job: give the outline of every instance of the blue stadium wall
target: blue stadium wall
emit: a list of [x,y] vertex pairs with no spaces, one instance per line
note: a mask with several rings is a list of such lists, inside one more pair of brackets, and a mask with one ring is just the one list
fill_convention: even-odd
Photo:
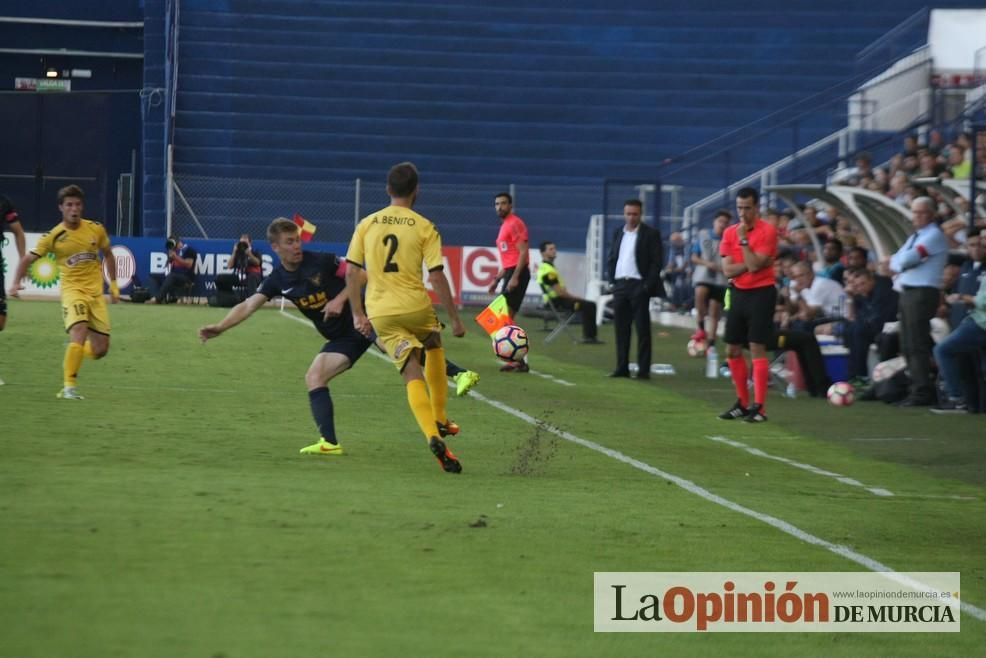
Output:
[[[856,53],[925,5],[913,0],[832,1],[770,0],[753,5],[695,0],[608,2],[572,1],[559,8],[532,7],[528,2],[336,2],[305,0],[182,0],[178,112],[174,135],[176,172],[181,175],[300,181],[381,180],[389,164],[406,158],[417,162],[427,184],[448,183],[498,190],[507,184],[570,186],[598,190],[604,177],[651,179],[663,160],[845,79],[852,72]],[[38,5],[54,15],[122,20],[144,13],[143,87],[164,87],[164,0],[137,2],[55,2]],[[164,232],[164,108],[146,103],[141,109],[144,233],[157,236]],[[731,165],[748,172],[790,152],[790,136],[760,140]],[[800,139],[805,144],[844,125],[845,116],[822,111],[802,124]],[[551,202],[578,227],[565,237],[563,246],[573,249],[591,211],[583,201],[565,208],[565,194]],[[447,241],[466,242],[468,225]],[[978,6],[966,0],[949,6]]]
[[[13,53],[0,53],[0,139],[3,163],[0,169],[0,191],[14,201],[28,230],[46,230],[59,219],[54,199],[58,188],[70,182],[81,182],[87,193],[87,216],[108,221],[115,228],[117,179],[120,174],[132,171],[132,153],[141,151],[141,96],[144,43],[141,30],[45,25],[6,22],[0,23],[0,41],[5,49],[63,51],[68,50],[137,55],[129,58]],[[42,3],[5,3],[0,14],[11,17],[140,22],[144,15],[143,3],[132,0],[95,0],[84,3],[68,0],[48,0]],[[16,77],[43,77],[48,67],[58,70],[89,69],[93,77],[72,79],[72,93],[44,95],[12,91]]]

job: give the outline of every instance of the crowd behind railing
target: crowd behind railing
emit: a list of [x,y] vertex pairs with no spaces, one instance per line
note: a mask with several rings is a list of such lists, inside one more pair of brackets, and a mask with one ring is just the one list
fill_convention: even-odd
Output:
[[[903,378],[913,375],[913,355],[907,355],[916,338],[901,335],[902,295],[915,287],[902,284],[900,269],[887,258],[879,261],[862,231],[836,208],[814,198],[796,210],[768,208],[762,217],[778,229],[777,279],[778,299],[775,317],[776,331],[837,341],[848,348],[848,378],[866,397],[928,405],[938,412],[985,411],[986,329],[972,321],[986,313],[977,307],[977,294],[984,285],[986,218],[980,213],[970,227],[968,192],[947,198],[941,182],[949,179],[968,181],[976,167],[977,179],[986,180],[986,134],[974,145],[972,135],[964,133],[947,142],[939,131],[931,131],[923,144],[914,135],[906,137],[901,151],[877,167],[868,153],[858,154],[854,166],[835,173],[829,184],[862,187],[906,208],[927,208],[933,215],[931,230],[940,229],[948,248],[943,267],[928,278],[938,290],[938,303],[930,320],[931,338],[936,346],[929,366],[931,374],[941,373],[934,399],[922,393],[917,399]],[[724,227],[734,220],[730,210],[720,210],[712,228],[700,230],[687,241],[683,232],[670,234],[663,278],[668,291],[667,310],[695,316],[697,328],[693,338],[705,339],[708,329],[709,303],[701,282],[695,279],[696,267],[705,278],[708,253],[713,252]],[[961,354],[960,376],[961,390],[947,390],[948,359],[955,363],[954,354]],[[949,353],[949,338],[963,340],[961,352]],[[968,341],[968,321],[984,335],[980,346],[978,333]],[[814,395],[823,395],[821,383],[808,389]],[[986,195],[980,190],[974,201],[981,207]],[[880,382],[874,382],[874,363],[889,364],[875,370]],[[900,384],[896,389],[882,382],[895,380]],[[922,232],[915,221],[913,238]]]

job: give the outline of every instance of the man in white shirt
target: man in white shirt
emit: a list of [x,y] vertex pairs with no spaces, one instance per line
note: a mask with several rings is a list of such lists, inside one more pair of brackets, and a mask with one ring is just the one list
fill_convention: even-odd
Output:
[[791,301],[796,307],[792,327],[810,331],[810,327],[823,318],[841,318],[844,295],[843,287],[833,280],[815,275],[811,266],[804,262],[797,262],[792,269],[793,284],[791,288]]
[[629,199],[624,205],[625,225],[615,231],[608,258],[607,269],[613,289],[614,325],[616,337],[617,359],[616,369],[609,375],[613,377],[629,377],[629,351],[632,327],[636,328],[638,351],[638,379],[650,379],[651,343],[651,330],[649,310],[649,299],[654,296],[665,296],[660,276],[662,263],[661,237],[659,230],[642,223],[642,204],[637,199]]

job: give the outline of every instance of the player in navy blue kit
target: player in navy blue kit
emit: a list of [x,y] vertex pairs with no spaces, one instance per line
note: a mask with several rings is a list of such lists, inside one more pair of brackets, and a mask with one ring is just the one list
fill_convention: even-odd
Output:
[[[199,331],[199,337],[205,343],[244,321],[271,299],[279,296],[290,300],[328,341],[312,362],[305,377],[312,414],[321,434],[319,442],[301,449],[304,454],[342,455],[343,451],[335,432],[333,403],[328,388],[329,381],[353,366],[374,342],[375,336],[368,338],[356,331],[344,290],[346,262],[333,254],[303,251],[299,227],[290,220],[278,217],[268,226],[267,237],[281,263],[261,285],[257,292],[233,308],[221,322],[203,327]],[[467,374],[471,389],[480,377],[449,362],[446,372],[458,382]],[[455,426],[450,433],[456,434],[459,427]]]
[[319,442],[301,449],[306,454],[340,455],[344,453],[335,432],[333,403],[328,388],[329,381],[353,366],[374,342],[355,330],[345,291],[345,261],[332,254],[303,251],[298,225],[287,219],[278,217],[268,226],[267,236],[281,263],[261,285],[257,292],[233,308],[221,322],[203,327],[199,331],[199,337],[204,342],[241,323],[272,298],[280,295],[291,301],[328,341],[312,362],[305,376],[312,414],[321,434]]

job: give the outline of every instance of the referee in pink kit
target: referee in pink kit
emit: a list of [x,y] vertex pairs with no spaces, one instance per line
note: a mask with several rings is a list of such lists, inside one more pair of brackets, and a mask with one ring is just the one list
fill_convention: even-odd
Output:
[[[529,267],[529,239],[527,227],[523,220],[512,212],[512,197],[509,193],[501,192],[495,196],[495,209],[502,222],[496,241],[496,246],[500,256],[501,266],[496,278],[489,288],[489,293],[494,293],[498,283],[502,281],[501,293],[505,296],[512,319],[517,316],[531,278]],[[518,363],[511,362],[500,368],[503,372],[529,372],[529,367],[526,361]]]

